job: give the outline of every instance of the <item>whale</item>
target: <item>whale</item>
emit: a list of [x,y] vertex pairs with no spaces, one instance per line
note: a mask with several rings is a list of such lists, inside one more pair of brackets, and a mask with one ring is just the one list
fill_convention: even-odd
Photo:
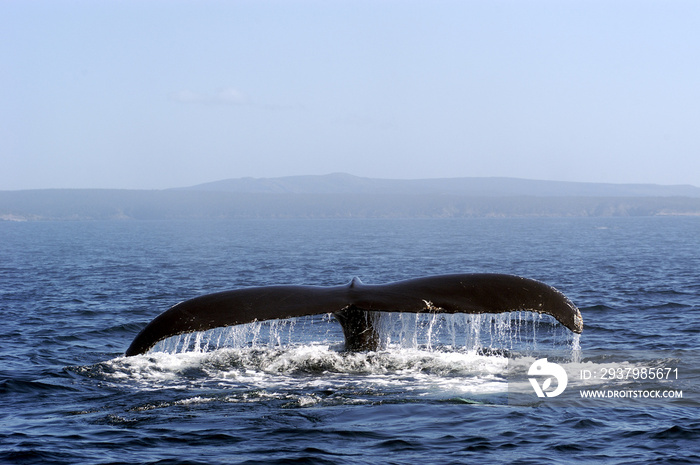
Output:
[[508,274],[451,274],[423,277],[382,284],[365,284],[356,276],[348,284],[335,286],[279,285],[243,288],[203,295],[178,303],[157,316],[140,331],[125,352],[126,357],[145,354],[158,342],[172,336],[230,326],[262,321],[331,313],[342,327],[346,351],[366,351],[377,350],[381,344],[378,323],[380,312],[495,314],[516,311],[527,311],[550,315],[575,334],[583,332],[583,320],[579,310],[569,298],[555,288],[537,280]]

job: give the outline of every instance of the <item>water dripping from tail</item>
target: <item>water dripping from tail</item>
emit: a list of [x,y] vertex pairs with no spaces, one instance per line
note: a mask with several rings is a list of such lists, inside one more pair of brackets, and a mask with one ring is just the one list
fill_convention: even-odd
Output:
[[262,322],[256,322],[214,329],[207,331],[182,334],[159,341],[150,351],[155,352],[163,352],[172,354],[183,353],[197,353],[208,352],[226,348],[268,348],[279,347],[293,344],[298,335],[295,331],[297,318],[280,320],[270,320]]
[[490,314],[382,313],[379,323],[381,342],[381,347],[386,349],[397,348],[418,348],[426,350],[449,350],[478,353],[499,353],[504,355],[514,353],[526,355],[539,350],[562,350],[571,351],[571,359],[580,358],[580,335],[571,332],[561,326],[554,318],[547,315],[529,312],[510,312],[501,314]]
[[[570,332],[550,316],[529,312],[515,312],[496,314],[381,313],[377,322],[381,350],[406,349],[418,349],[430,351],[455,351],[471,353],[506,355],[512,354],[527,355],[539,350],[570,351],[572,361],[580,360],[580,335]],[[342,351],[344,347],[342,330],[331,314],[258,322],[175,336],[161,341],[151,350],[166,353],[208,352],[226,348],[255,348],[264,349],[313,344],[326,344],[332,349]]]

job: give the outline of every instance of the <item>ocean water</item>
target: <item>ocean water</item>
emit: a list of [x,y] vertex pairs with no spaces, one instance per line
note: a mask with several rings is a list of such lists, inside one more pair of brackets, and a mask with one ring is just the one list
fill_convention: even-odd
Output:
[[[697,363],[700,334],[700,218],[397,220],[316,220],[41,222],[0,222],[0,463],[316,463],[320,464],[517,463],[700,463],[700,368]],[[344,353],[341,327],[328,315],[261,323],[168,339],[143,356],[124,358],[123,353],[143,325],[175,303],[202,294],[243,287],[282,284],[339,285],[358,275],[365,283],[381,283],[435,274],[487,272],[515,274],[541,280],[561,290],[580,307],[586,329],[576,338],[549,318],[518,312],[495,318],[487,315],[384,315],[384,347],[376,352]],[[514,401],[509,369],[526,368],[543,353],[558,354],[556,360],[572,373],[613,368],[680,370],[665,386],[682,389],[682,398],[585,401],[570,396],[557,402],[528,393],[525,402]],[[598,381],[594,389],[608,388],[616,380]]]

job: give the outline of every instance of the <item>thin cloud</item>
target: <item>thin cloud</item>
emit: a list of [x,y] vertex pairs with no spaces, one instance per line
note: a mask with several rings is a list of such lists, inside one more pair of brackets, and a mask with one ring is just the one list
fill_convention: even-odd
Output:
[[243,93],[234,88],[225,88],[220,91],[216,94],[215,99],[217,102],[237,105],[244,104],[248,103],[248,99]]

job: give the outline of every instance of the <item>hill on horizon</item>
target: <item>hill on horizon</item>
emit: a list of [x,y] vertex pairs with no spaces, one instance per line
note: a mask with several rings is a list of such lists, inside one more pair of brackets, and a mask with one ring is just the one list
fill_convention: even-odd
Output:
[[554,181],[499,177],[467,177],[424,179],[386,179],[361,177],[343,173],[335,173],[324,175],[307,175],[266,178],[256,178],[248,177],[227,179],[174,189],[181,190],[238,193],[305,194],[381,194],[404,195],[457,195],[479,197],[509,197],[513,196],[566,197],[700,197],[700,188],[690,185],[626,184]]
[[509,178],[463,178],[398,180],[366,178],[338,173],[322,176],[294,176],[278,178],[245,178],[224,180],[190,187],[160,190],[96,189],[47,189],[16,191],[0,191],[0,221],[92,220],[215,219],[271,218],[448,218],[668,216],[700,216],[700,188],[689,186],[666,186],[646,184],[610,184],[539,181]]

